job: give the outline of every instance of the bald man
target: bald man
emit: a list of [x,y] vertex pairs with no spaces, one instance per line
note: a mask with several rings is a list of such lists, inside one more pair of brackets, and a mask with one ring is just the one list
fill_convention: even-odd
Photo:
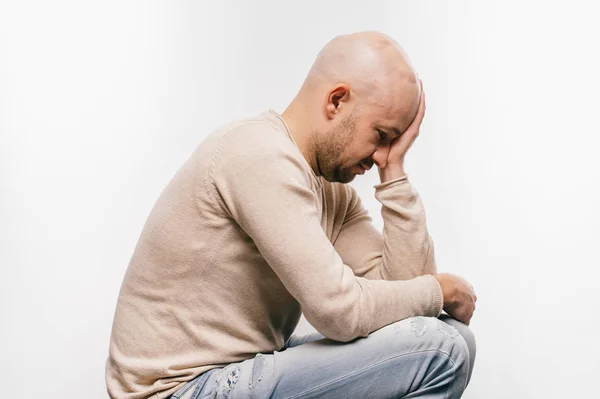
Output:
[[[389,37],[374,31],[336,37],[321,50],[297,96],[281,115],[271,109],[257,116],[231,123],[210,134],[180,169],[158,199],[144,227],[126,273],[117,304],[106,367],[107,390],[112,398],[177,398],[460,398],[470,378],[475,357],[475,343],[468,326],[477,300],[471,285],[459,276],[437,273],[433,242],[427,230],[422,201],[404,171],[404,159],[418,133],[426,109],[423,87],[403,49]],[[383,234],[374,228],[371,219],[349,182],[376,164],[381,182],[374,186],[384,221]],[[293,335],[302,312],[317,332],[304,336]]]

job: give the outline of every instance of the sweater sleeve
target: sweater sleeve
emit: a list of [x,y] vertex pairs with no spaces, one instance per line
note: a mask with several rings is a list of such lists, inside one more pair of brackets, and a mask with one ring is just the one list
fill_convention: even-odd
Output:
[[335,247],[346,264],[352,267],[356,275],[372,279],[397,280],[406,280],[424,275],[437,273],[434,251],[434,243],[427,229],[425,211],[420,197],[406,176],[374,186],[376,199],[382,204],[382,216],[384,223],[383,235],[375,229],[369,216],[354,188],[348,186],[348,208],[342,228],[335,242]]
[[423,276],[407,281],[370,280],[355,276],[351,268],[345,265],[321,227],[317,196],[311,188],[310,170],[300,152],[287,138],[278,134],[265,134],[266,125],[257,125],[235,129],[226,134],[215,158],[210,175],[216,196],[224,209],[252,240],[263,257],[289,292],[300,304],[307,320],[322,334],[331,339],[343,342],[366,336],[371,332],[395,321],[415,315],[437,316],[440,312],[441,300],[437,283],[432,276]]

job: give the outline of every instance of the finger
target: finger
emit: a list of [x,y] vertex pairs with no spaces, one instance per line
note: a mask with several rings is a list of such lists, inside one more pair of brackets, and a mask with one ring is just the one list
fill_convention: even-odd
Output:
[[470,283],[469,285],[469,290],[472,297],[473,297],[475,301],[477,300],[477,296],[475,292],[474,288]]
[[421,116],[421,120],[425,112],[425,95],[424,91],[421,91],[420,97],[418,110],[417,113],[417,117]]
[[415,139],[419,132],[420,126],[424,116],[424,95],[422,92],[418,110],[416,116],[406,130],[406,131],[401,134],[400,138],[408,136],[412,136],[411,141]]
[[421,92],[418,110],[416,115],[415,118],[411,124],[409,128],[414,128],[418,129],[424,117],[426,105],[425,107],[425,94],[422,90]]
[[423,104],[424,109],[425,107],[425,95],[423,85],[423,83],[421,79],[419,79],[420,87],[421,90],[420,103],[422,102]]
[[[405,133],[416,129],[417,132],[424,117],[424,115],[426,106],[425,105],[425,95],[423,90],[421,90],[419,101],[419,103],[417,113],[415,117],[407,129]],[[420,79],[419,81],[422,89],[422,82]]]

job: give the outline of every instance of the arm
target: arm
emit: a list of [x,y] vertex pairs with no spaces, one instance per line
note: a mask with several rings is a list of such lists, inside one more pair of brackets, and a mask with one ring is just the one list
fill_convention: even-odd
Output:
[[398,137],[393,140],[385,155],[387,159],[378,159],[378,167],[381,183],[375,186],[375,196],[382,205],[382,215],[384,222],[383,237],[375,230],[354,189],[349,186],[348,201],[343,228],[336,242],[336,247],[341,254],[345,262],[353,266],[356,272],[369,278],[394,279],[409,279],[420,275],[436,273],[433,242],[427,231],[425,220],[425,212],[419,195],[409,182],[404,170],[404,160],[406,153],[418,135],[425,111],[425,99],[421,81],[419,81],[421,90],[418,111],[409,127]]
[[349,185],[347,189],[349,197],[348,208],[342,228],[335,242],[335,247],[345,263],[354,269],[356,275],[363,276],[370,279],[397,280],[406,280],[424,275],[437,273],[433,241],[427,230],[425,212],[420,196],[405,176],[373,186],[376,188],[375,196],[382,205],[382,215],[384,223],[383,235],[373,227],[372,221],[355,190]]
[[349,341],[396,321],[415,315],[437,316],[441,311],[441,294],[434,277],[425,276],[406,281],[369,280],[355,276],[351,268],[346,266],[321,228],[316,195],[310,188],[310,176],[297,148],[282,140],[265,139],[264,127],[244,128],[243,134],[231,132],[215,158],[215,164],[210,174],[215,193],[222,207],[248,235],[289,292],[298,300],[307,319],[317,330],[327,337],[339,341]]

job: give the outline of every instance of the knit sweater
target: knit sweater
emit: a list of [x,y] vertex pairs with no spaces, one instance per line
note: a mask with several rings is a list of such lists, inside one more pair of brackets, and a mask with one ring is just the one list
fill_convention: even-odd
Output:
[[415,315],[438,316],[443,306],[440,286],[431,274],[436,272],[433,242],[427,230],[422,201],[406,176],[375,185],[375,197],[382,204],[383,234],[375,228],[355,189],[350,184],[332,183],[315,174],[298,147],[282,117],[270,109],[255,117],[229,124],[210,134],[197,148],[160,195],[146,222],[127,269],[117,303],[106,366],[106,383],[110,396],[116,398],[164,398],[198,375],[211,369],[282,349],[296,327],[302,312],[311,324],[326,337],[337,341],[348,342],[396,321]]

